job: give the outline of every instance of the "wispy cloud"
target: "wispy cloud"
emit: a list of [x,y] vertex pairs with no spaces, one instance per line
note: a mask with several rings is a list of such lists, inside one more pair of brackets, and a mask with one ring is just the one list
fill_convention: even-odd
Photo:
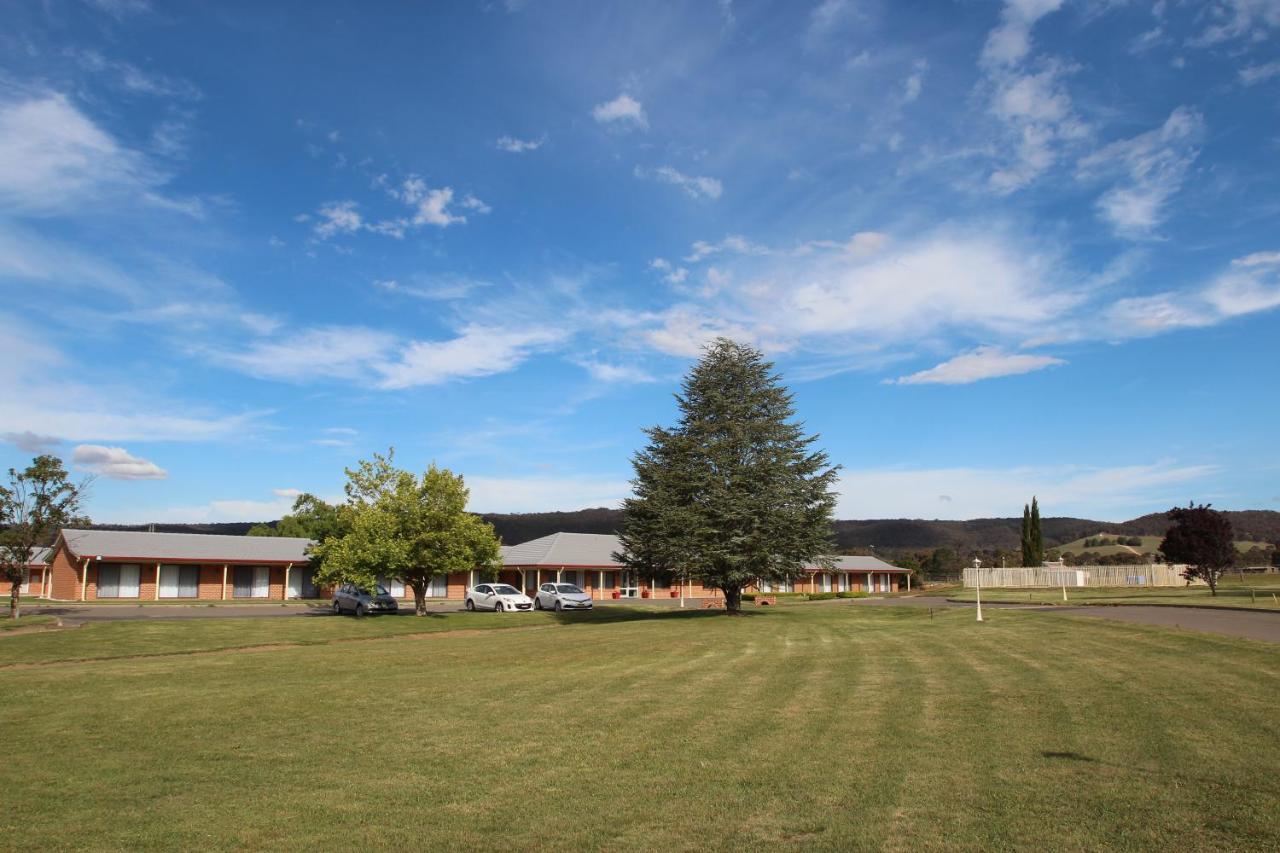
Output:
[[637,166],[634,171],[635,177],[643,179],[650,179],[677,186],[692,198],[717,200],[723,192],[723,185],[719,180],[711,177],[687,175],[670,166],[664,165],[651,169]]
[[1179,191],[1198,152],[1197,146],[1203,134],[1203,119],[1198,111],[1182,106],[1173,111],[1161,127],[1130,139],[1117,141],[1082,159],[1077,172],[1084,178],[1100,175],[1122,175],[1122,181],[1102,195],[1097,202],[1099,214],[1120,236],[1135,238],[1148,236],[1164,221],[1166,202]]
[[63,440],[55,436],[38,434],[27,430],[0,434],[0,440],[12,444],[19,449],[27,453],[36,454],[46,453],[56,448],[62,444]]
[[509,136],[502,136],[494,143],[498,149],[506,152],[519,154],[537,150],[545,144],[546,140],[545,136],[534,139],[525,139]]
[[997,346],[983,346],[956,356],[931,368],[892,380],[890,384],[907,385],[930,384],[962,385],[993,378],[1024,374],[1067,363],[1061,359],[1049,356],[1024,353],[1010,353]]

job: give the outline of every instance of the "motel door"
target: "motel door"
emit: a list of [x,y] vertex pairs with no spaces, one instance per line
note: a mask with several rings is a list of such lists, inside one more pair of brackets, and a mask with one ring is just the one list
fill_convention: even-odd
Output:
[[619,589],[620,597],[629,598],[636,598],[639,594],[638,581],[637,572],[629,570],[622,570],[619,574],[619,581],[620,585]]

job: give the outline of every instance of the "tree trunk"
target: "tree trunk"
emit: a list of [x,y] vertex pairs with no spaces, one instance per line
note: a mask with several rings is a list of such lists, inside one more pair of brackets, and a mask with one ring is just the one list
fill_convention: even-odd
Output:
[[10,600],[10,618],[15,620],[19,618],[19,602],[21,582],[17,580],[13,580],[11,585]]
[[1206,577],[1211,590],[1211,596],[1216,597],[1217,574],[1211,569],[1206,572]]
[[426,582],[415,582],[410,585],[414,593],[415,605],[415,615],[424,617],[427,613],[425,600],[426,600]]
[[741,611],[741,600],[742,590],[738,587],[732,587],[722,589],[725,599],[726,612],[731,615],[740,615]]

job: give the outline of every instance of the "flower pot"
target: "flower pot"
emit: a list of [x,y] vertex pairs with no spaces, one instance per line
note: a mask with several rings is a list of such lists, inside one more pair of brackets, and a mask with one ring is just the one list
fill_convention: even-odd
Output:
[[641,594],[643,599],[644,598],[650,598],[651,594],[649,590],[643,590]]
[[678,590],[674,589],[670,591],[670,597],[673,598],[677,598],[679,594]]
[[612,598],[616,600],[621,598],[620,597],[620,592],[616,591],[612,592]]

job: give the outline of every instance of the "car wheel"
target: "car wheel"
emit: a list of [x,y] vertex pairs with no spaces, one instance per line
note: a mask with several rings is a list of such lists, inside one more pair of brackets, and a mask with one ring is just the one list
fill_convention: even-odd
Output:
[[497,601],[494,608],[495,612],[503,612],[505,608],[502,601]]
[[563,608],[560,600],[556,600],[554,608],[556,612],[561,612]]
[[539,610],[543,610],[544,608],[542,604],[540,596],[534,598],[534,609]]
[[335,600],[332,604],[333,615],[342,615],[342,610],[339,601]]
[[475,608],[474,602],[472,599],[468,598],[465,603],[465,610],[474,612]]
[[358,603],[355,609],[355,615],[358,617],[362,617],[366,615],[366,609],[364,603]]

